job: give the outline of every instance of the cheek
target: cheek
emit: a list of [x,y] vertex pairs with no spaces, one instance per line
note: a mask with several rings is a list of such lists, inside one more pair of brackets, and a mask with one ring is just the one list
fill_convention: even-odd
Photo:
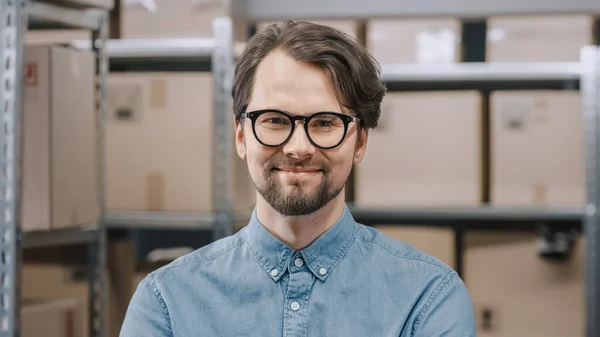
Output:
[[343,147],[335,150],[335,151],[325,154],[328,161],[329,161],[333,175],[333,178],[340,181],[345,180],[350,173],[353,166],[354,148],[352,147],[343,146]]

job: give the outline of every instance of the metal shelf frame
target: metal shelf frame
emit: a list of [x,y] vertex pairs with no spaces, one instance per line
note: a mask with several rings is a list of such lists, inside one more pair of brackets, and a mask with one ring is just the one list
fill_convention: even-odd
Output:
[[[2,0],[0,5],[0,122],[0,280],[0,337],[19,337],[21,332],[21,274],[23,249],[42,247],[86,244],[89,248],[88,260],[90,287],[90,337],[105,337],[105,297],[106,231],[103,218],[104,210],[104,165],[103,148],[106,81],[108,66],[105,45],[108,35],[108,11],[65,8],[56,5],[29,0]],[[21,150],[22,136],[21,131],[24,91],[23,71],[24,37],[28,29],[45,28],[49,27],[87,29],[92,31],[94,44],[92,48],[96,56],[96,124],[98,137],[97,141],[99,161],[98,176],[99,215],[97,223],[77,228],[44,232],[23,232],[21,228]]]
[[[600,337],[600,277],[599,254],[600,236],[598,207],[600,207],[600,158],[598,154],[600,150],[600,51],[595,47],[586,47],[582,52],[581,61],[573,63],[481,64],[436,65],[427,66],[409,65],[382,65],[382,80],[391,85],[431,85],[468,83],[474,87],[507,82],[516,87],[524,83],[541,82],[576,82],[582,94],[586,144],[587,203],[583,208],[517,209],[484,208],[466,209],[420,209],[388,210],[351,208],[357,220],[367,224],[421,224],[431,226],[447,226],[455,229],[457,247],[462,247],[464,233],[469,230],[535,230],[535,226],[548,224],[566,228],[580,228],[586,236],[587,259],[586,263],[587,337]],[[229,133],[232,115],[229,99],[231,91],[234,57],[232,36],[233,24],[231,18],[218,18],[214,24],[214,38],[192,44],[180,41],[155,41],[153,46],[134,41],[110,42],[111,63],[129,60],[156,63],[159,67],[185,58],[204,63],[209,55],[215,90],[214,140],[215,148],[213,162],[215,184],[212,191],[216,209],[210,214],[180,214],[141,212],[127,212],[107,213],[105,219],[112,229],[178,227],[183,229],[212,228],[214,240],[230,235],[236,218],[231,206],[232,190],[230,175],[233,144]],[[352,18],[361,19],[376,17],[456,16],[464,18],[482,18],[492,15],[517,14],[600,13],[600,2],[593,0],[578,0],[567,2],[560,0],[501,0],[491,3],[474,0],[426,0],[418,3],[389,0],[373,0],[366,6],[362,0],[349,0],[342,6],[334,0],[300,2],[288,0],[235,0],[233,11],[250,21],[280,19],[286,17],[320,19]],[[174,46],[171,51],[161,48],[170,44]],[[457,257],[461,261],[461,249]]]

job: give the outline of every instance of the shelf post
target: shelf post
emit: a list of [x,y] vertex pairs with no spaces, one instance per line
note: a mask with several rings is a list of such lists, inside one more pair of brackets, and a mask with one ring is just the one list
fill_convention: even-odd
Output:
[[90,301],[89,305],[90,319],[90,337],[102,337],[106,336],[105,318],[106,314],[106,277],[107,233],[105,221],[106,212],[105,205],[105,149],[104,145],[106,104],[106,86],[108,70],[108,59],[106,51],[106,43],[108,39],[109,19],[109,14],[105,13],[102,17],[102,21],[98,29],[92,31],[92,49],[95,53],[96,65],[96,133],[97,141],[96,145],[97,159],[96,165],[97,173],[98,219],[96,235],[96,240],[89,246],[88,263]]
[[600,337],[600,283],[599,248],[600,244],[599,217],[600,168],[598,155],[600,148],[600,106],[599,102],[600,94],[600,50],[594,46],[587,46],[582,49],[581,56],[582,73],[581,80],[581,89],[583,112],[583,121],[585,137],[587,201],[584,214],[584,232],[586,236],[586,275],[585,279],[586,295],[586,337]]
[[213,207],[216,213],[215,221],[213,225],[213,239],[216,240],[233,234],[233,213],[232,208],[233,186],[234,146],[233,117],[231,97],[233,78],[233,23],[231,17],[220,17],[215,19],[213,27],[215,44],[212,57],[212,69],[214,85],[214,114],[213,118],[214,124],[213,139],[214,143],[213,152]]
[[1,113],[0,140],[0,337],[20,337],[21,260],[22,256],[20,244],[20,210],[21,187],[20,170],[21,132],[23,83],[22,79],[23,73],[23,50],[22,39],[27,26],[27,19],[22,10],[23,2],[19,0],[6,0],[0,2],[0,109]]

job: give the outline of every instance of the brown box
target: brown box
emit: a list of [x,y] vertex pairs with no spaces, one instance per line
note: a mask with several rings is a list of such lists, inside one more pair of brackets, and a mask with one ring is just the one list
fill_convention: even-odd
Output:
[[488,19],[488,26],[486,60],[490,62],[579,62],[581,48],[586,45],[593,45],[595,40],[594,35],[594,16],[581,14],[583,15],[522,16],[506,16],[492,17]]
[[519,233],[473,233],[467,235],[463,277],[474,305],[477,331],[477,337],[539,336],[552,337],[585,336],[585,298],[584,275],[585,241],[581,238],[577,243],[570,261],[559,262],[544,260],[538,256],[537,241],[534,235]]
[[422,19],[375,19],[367,21],[366,32],[367,48],[380,64],[397,63],[409,63],[444,64],[458,62],[462,60],[461,41],[462,28],[460,20],[452,18],[426,18]]
[[[365,44],[366,35],[365,29],[365,25],[355,20],[306,20],[313,23],[332,27],[337,29],[347,34],[358,41],[361,45]],[[256,28],[258,32],[262,30],[276,21],[262,21],[257,23]]]
[[66,6],[78,8],[91,8],[110,9],[114,9],[115,0],[41,0],[44,2],[52,3],[61,5]]
[[48,337],[84,337],[83,312],[84,306],[79,300],[75,298],[52,301],[30,300],[24,300],[22,304],[21,328],[21,337],[37,337],[41,336]]
[[[114,73],[109,76],[108,86],[107,133],[107,208],[113,210],[184,211],[214,211],[212,200],[213,173],[212,156],[216,147],[213,142],[213,84],[212,75],[207,73]],[[251,210],[255,204],[255,192],[245,161],[241,160],[234,151],[233,164],[234,208],[238,210]],[[231,137],[234,137],[233,121],[231,127]]]
[[76,51],[68,48],[47,46],[25,47],[25,79],[24,110],[22,223],[24,230],[43,230],[88,224],[96,221],[98,212],[97,177],[97,151],[95,113],[95,88],[94,55],[90,52]]
[[[224,16],[232,17],[230,8],[232,0],[215,0],[203,1],[181,0],[155,0],[150,2],[146,1],[121,1],[121,38],[210,38],[214,37],[213,24],[215,18]],[[248,37],[248,25],[244,19],[233,16],[234,28],[234,40],[239,41],[246,41]]]
[[482,146],[481,135],[482,97],[478,92],[457,92],[388,93],[384,99],[379,126],[370,132],[367,151],[363,162],[357,165],[355,182],[357,204],[376,207],[421,206],[478,206],[481,200],[482,186]]
[[496,92],[491,94],[491,202],[497,205],[537,206],[552,205],[583,205],[586,197],[585,190],[584,144],[581,95],[575,91],[520,91],[518,92]]
[[[431,92],[427,93],[388,93],[384,99],[380,126],[370,132],[367,151],[363,162],[357,165],[355,179],[356,205],[367,207],[411,207],[478,206],[481,200],[481,119],[482,97],[476,92]],[[454,235],[451,229],[412,227],[393,227],[381,226],[381,230],[388,236],[404,241],[454,267]]]

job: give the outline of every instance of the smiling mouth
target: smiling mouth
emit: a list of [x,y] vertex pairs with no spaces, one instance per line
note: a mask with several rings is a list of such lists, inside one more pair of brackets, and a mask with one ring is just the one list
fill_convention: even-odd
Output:
[[301,168],[275,168],[275,170],[282,171],[282,172],[299,173],[313,173],[323,171],[320,169],[316,169],[318,168],[313,169]]

